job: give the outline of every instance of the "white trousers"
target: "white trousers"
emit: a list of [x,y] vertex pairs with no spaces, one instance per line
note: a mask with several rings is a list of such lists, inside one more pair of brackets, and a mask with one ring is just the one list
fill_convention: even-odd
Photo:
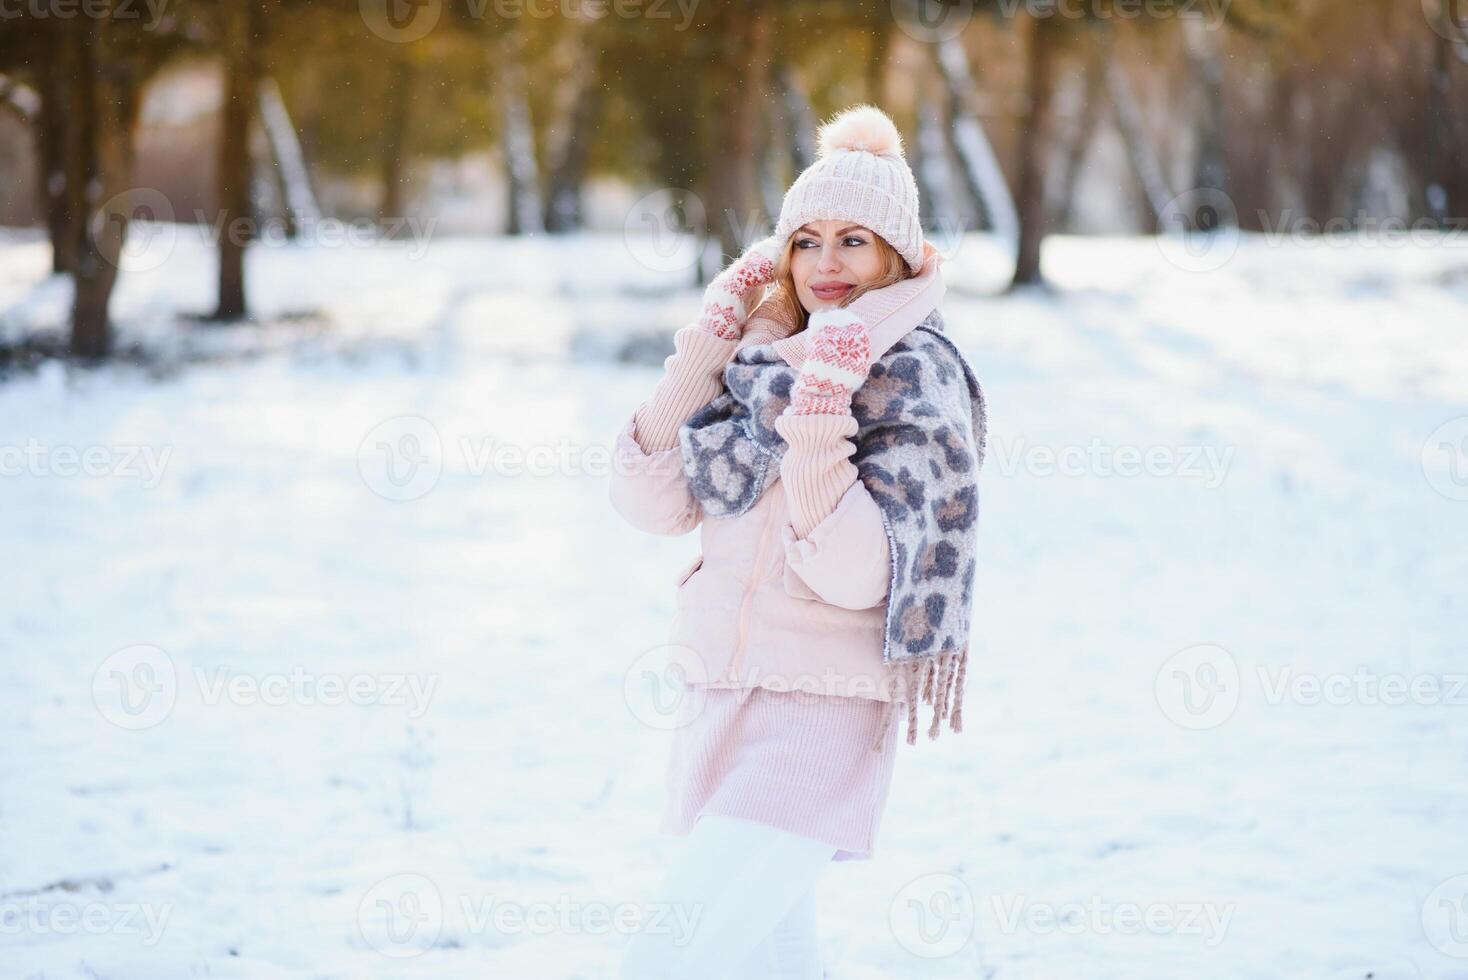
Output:
[[836,847],[749,820],[709,815],[700,817],[686,839],[685,847],[648,909],[641,929],[633,933],[626,947],[620,973],[621,980],[820,980],[823,975],[817,939],[815,893],[816,881],[832,859]]

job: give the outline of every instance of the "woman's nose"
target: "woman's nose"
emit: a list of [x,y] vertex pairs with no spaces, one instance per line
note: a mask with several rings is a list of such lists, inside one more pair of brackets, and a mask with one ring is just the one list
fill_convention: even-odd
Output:
[[828,245],[822,247],[820,258],[818,265],[818,271],[824,274],[832,274],[840,271],[841,267],[838,254],[834,246]]

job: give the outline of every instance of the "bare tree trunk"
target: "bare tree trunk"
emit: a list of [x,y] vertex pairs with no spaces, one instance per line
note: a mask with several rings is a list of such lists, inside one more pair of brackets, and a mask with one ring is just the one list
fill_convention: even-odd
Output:
[[730,41],[715,68],[715,117],[720,124],[711,135],[720,142],[711,158],[709,215],[723,260],[733,260],[756,236],[759,133],[769,68],[774,14],[768,4],[759,0],[725,15],[723,20]]
[[936,49],[937,62],[948,92],[952,144],[960,162],[959,175],[977,210],[981,212],[989,227],[999,239],[1016,246],[1020,235],[1020,221],[1015,202],[1002,169],[987,137],[975,101],[976,86],[967,54],[958,37],[942,41]]
[[218,305],[210,319],[218,321],[237,321],[247,316],[244,262],[247,246],[254,237],[251,185],[250,124],[254,114],[261,76],[260,46],[265,23],[259,0],[246,0],[220,8],[224,17],[225,97],[222,109],[216,179],[217,206],[220,212],[216,223],[220,231],[219,256]]
[[1122,66],[1114,59],[1109,59],[1106,70],[1106,83],[1108,93],[1131,166],[1150,207],[1153,230],[1157,229],[1167,207],[1173,196],[1160,164],[1146,137],[1141,109]]
[[943,215],[957,215],[960,210],[953,185],[952,174],[947,154],[947,139],[943,120],[936,103],[931,100],[921,100],[917,110],[917,133],[914,174],[920,189],[920,202],[924,227],[929,229],[940,228]]
[[600,67],[596,42],[599,38],[595,24],[580,24],[568,38],[571,69],[566,82],[559,88],[555,116],[549,131],[548,163],[549,179],[544,225],[549,232],[567,232],[580,227],[583,222],[582,185],[586,175],[587,150],[602,103],[603,88],[598,84]]
[[70,44],[59,35],[60,22],[51,22],[46,35],[47,56],[39,60],[37,75],[40,103],[35,132],[40,179],[38,183],[41,205],[53,251],[52,270],[58,273],[69,272],[74,268],[75,244],[68,207],[69,161],[74,151],[69,148],[68,137],[76,132],[75,127],[68,124],[67,114],[73,100],[66,83]]
[[497,88],[500,93],[500,137],[506,168],[508,200],[508,222],[506,231],[508,235],[537,234],[543,232],[539,169],[536,154],[534,129],[522,61],[523,34],[519,28],[512,25],[504,40]]
[[1104,84],[1104,75],[1109,49],[1092,37],[1087,44],[1085,69],[1080,81],[1080,100],[1074,128],[1070,136],[1062,172],[1051,210],[1053,227],[1064,231],[1074,218],[1074,205],[1076,190],[1085,159],[1105,110],[1105,103],[1099,96]]
[[[86,247],[88,204],[86,190],[95,168],[94,109],[95,85],[89,83],[94,77],[94,34],[79,25],[55,21],[52,26],[58,35],[59,55],[59,89],[61,94],[63,175],[58,193],[62,224],[60,237],[56,241],[55,267],[60,271],[76,272],[82,254]],[[67,80],[82,80],[72,84]]]
[[786,64],[781,66],[777,74],[778,87],[788,120],[792,138],[789,144],[793,167],[797,174],[802,172],[815,161],[815,134],[818,127],[816,118],[804,89],[792,68]]
[[1446,31],[1440,31],[1434,40],[1434,59],[1429,82],[1429,103],[1424,167],[1427,178],[1423,194],[1428,216],[1440,225],[1446,222],[1450,213],[1447,187],[1450,181],[1448,169],[1452,164],[1452,140],[1448,113],[1451,96],[1451,80],[1449,58],[1453,42],[1446,35]]
[[383,126],[379,160],[382,191],[378,212],[379,222],[387,226],[403,214],[404,167],[406,142],[414,69],[407,52],[400,52],[394,58],[386,98],[386,105],[382,107]]
[[772,223],[777,220],[782,207],[785,189],[788,185],[785,179],[784,168],[788,154],[789,134],[790,126],[787,113],[780,111],[771,111],[766,118],[765,124],[760,130],[759,173],[759,191],[766,219]]
[[1195,118],[1195,156],[1193,184],[1195,188],[1222,192],[1226,189],[1227,175],[1223,141],[1224,113],[1224,70],[1220,53],[1218,31],[1209,28],[1196,18],[1181,18],[1185,45],[1197,84],[1197,91],[1201,107]]
[[1041,283],[1041,245],[1047,230],[1043,165],[1053,86],[1054,52],[1061,29],[1056,12],[1049,16],[1034,18],[1029,42],[1027,81],[1029,94],[1027,118],[1021,134],[1017,202],[1019,221],[1019,237],[1013,286]]
[[279,87],[273,78],[267,77],[262,81],[259,96],[260,116],[270,143],[285,201],[290,237],[296,236],[301,223],[312,224],[320,223],[321,211],[310,182],[310,176],[301,143],[281,95]]
[[112,342],[108,309],[126,239],[132,204],[126,191],[131,180],[133,159],[132,134],[137,115],[142,76],[141,68],[118,50],[120,40],[113,25],[109,3],[106,17],[80,19],[66,32],[74,37],[72,53],[83,83],[72,86],[79,94],[78,105],[90,113],[90,124],[85,127],[85,140],[76,147],[78,160],[72,165],[85,175],[80,210],[76,212],[71,236],[77,245],[70,344],[71,354],[82,359],[101,359],[111,353]]

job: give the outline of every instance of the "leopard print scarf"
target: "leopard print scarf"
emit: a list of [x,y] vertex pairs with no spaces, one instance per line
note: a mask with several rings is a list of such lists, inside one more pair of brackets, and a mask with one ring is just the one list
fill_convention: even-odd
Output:
[[[986,451],[986,409],[983,393],[971,367],[946,333],[937,309],[882,354],[852,398],[852,413],[858,423],[853,461],[862,481],[882,512],[891,553],[891,575],[884,630],[883,663],[891,667],[897,699],[907,703],[907,743],[916,744],[918,686],[922,684],[921,700],[934,706],[929,738],[935,739],[945,716],[952,731],[959,732],[972,607],[979,508],[977,475]],[[787,405],[798,373],[768,342],[740,347],[724,370],[724,390],[687,420],[678,432],[684,473],[706,517],[731,517],[750,509],[777,476],[786,444],[773,425]]]

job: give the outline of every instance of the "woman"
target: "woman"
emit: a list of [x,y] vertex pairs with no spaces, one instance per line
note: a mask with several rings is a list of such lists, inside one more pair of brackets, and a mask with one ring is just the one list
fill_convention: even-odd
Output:
[[679,330],[661,382],[619,434],[610,499],[624,519],[650,533],[680,535],[700,526],[702,553],[677,579],[677,616],[668,637],[689,673],[668,769],[663,831],[689,838],[651,911],[664,924],[633,935],[622,977],[822,977],[815,935],[814,883],[829,860],[869,859],[894,771],[898,703],[906,706],[908,743],[915,743],[918,700],[934,704],[930,739],[944,718],[959,732],[974,570],[978,506],[976,479],[986,441],[983,395],[967,363],[942,332],[940,254],[920,233],[917,189],[894,124],[879,108],[859,105],[821,127],[818,158],[788,189],[774,234],[750,249],[711,282],[699,321]]

